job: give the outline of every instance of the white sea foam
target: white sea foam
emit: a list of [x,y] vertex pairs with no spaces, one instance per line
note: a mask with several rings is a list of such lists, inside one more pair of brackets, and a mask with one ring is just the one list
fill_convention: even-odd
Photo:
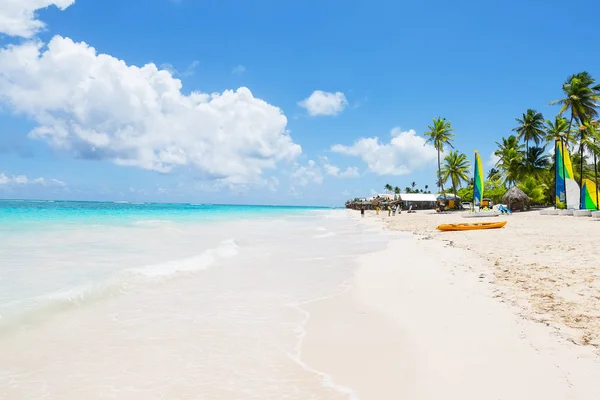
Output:
[[206,250],[198,255],[186,258],[124,270],[106,280],[63,288],[53,292],[22,301],[13,301],[3,305],[11,311],[0,314],[0,328],[21,324],[25,322],[29,323],[40,318],[46,318],[51,314],[68,310],[69,308],[83,305],[119,295],[127,294],[130,290],[139,289],[145,285],[172,279],[180,275],[198,272],[206,269],[222,260],[236,256],[239,248],[233,239],[222,241],[220,245],[214,248]]
[[[357,399],[356,393],[303,362],[301,351],[308,316],[301,304],[341,293],[352,276],[354,257],[386,246],[384,234],[368,233],[342,210],[319,213],[293,214],[271,218],[199,223],[159,223],[151,229],[124,220],[123,226],[78,227],[68,231],[37,231],[30,239],[7,234],[0,250],[0,276],[0,310],[21,319],[0,319],[0,380],[0,398],[22,399],[37,398],[79,398],[92,400],[111,397],[128,400],[150,398],[189,398],[263,400],[267,399],[336,400]],[[12,329],[2,330],[7,327],[18,327],[18,334],[11,335]]]
[[150,265],[139,268],[130,269],[129,272],[153,278],[160,277],[167,277],[184,272],[192,272],[205,269],[216,263],[220,259],[225,259],[233,257],[238,254],[238,247],[233,239],[224,240],[216,249],[209,249],[196,256],[181,260],[170,261],[165,263]]

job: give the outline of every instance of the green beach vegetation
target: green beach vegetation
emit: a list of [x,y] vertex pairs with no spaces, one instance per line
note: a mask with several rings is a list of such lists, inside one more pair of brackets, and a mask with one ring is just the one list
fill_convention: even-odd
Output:
[[[569,151],[574,170],[575,179],[581,187],[582,179],[589,179],[599,184],[597,169],[597,160],[600,153],[600,131],[597,118],[600,99],[600,86],[586,71],[569,76],[562,86],[563,98],[548,104],[562,106],[552,119],[545,119],[542,114],[534,109],[527,109],[520,118],[515,118],[516,126],[511,130],[517,134],[501,138],[494,153],[497,160],[495,167],[488,171],[484,195],[495,203],[500,202],[506,190],[516,186],[529,196],[532,204],[545,205],[553,205],[555,201],[554,162],[554,147],[557,140],[565,143]],[[469,185],[457,191],[464,202],[473,200],[473,186]]]
[[[562,85],[563,97],[548,104],[561,106],[551,119],[546,119],[542,113],[532,108],[525,110],[520,117],[515,118],[515,125],[512,130],[513,134],[501,138],[496,144],[494,155],[496,163],[486,174],[484,197],[491,199],[495,203],[500,203],[506,191],[516,186],[529,196],[532,205],[555,205],[555,172],[554,149],[557,141],[563,141],[569,150],[575,179],[581,188],[582,179],[590,179],[600,186],[597,162],[600,155],[600,123],[598,119],[600,103],[600,86],[588,72],[579,72],[568,77]],[[439,193],[446,193],[445,187],[451,186],[452,193],[459,196],[463,202],[473,202],[473,182],[470,158],[465,154],[454,148],[454,129],[450,121],[445,118],[438,117],[433,119],[432,123],[424,134],[427,144],[433,145],[437,152],[436,185]],[[416,189],[416,183],[412,182],[411,186],[405,188],[404,193],[430,193],[427,186],[423,189]],[[400,194],[400,188],[387,184],[385,188],[386,192]]]

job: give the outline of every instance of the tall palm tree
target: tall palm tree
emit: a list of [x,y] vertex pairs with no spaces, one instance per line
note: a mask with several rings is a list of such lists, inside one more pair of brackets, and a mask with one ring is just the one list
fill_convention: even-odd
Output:
[[[571,132],[569,132],[569,121],[565,118],[558,115],[555,118],[554,122],[547,120],[545,121],[546,125],[546,134],[544,139],[546,144],[554,143],[557,138],[568,134],[571,141],[572,139]],[[569,147],[569,144],[566,145]]]
[[496,142],[496,144],[498,148],[494,153],[497,157],[501,157],[502,153],[509,149],[514,149],[518,151],[522,151],[523,150],[522,145],[520,145],[516,136],[512,135],[507,138],[502,137],[502,143]]
[[444,164],[441,170],[441,179],[444,184],[450,178],[455,197],[457,193],[457,187],[460,187],[462,182],[469,182],[469,177],[470,163],[466,155],[455,150],[448,152],[450,153],[444,157]]
[[386,192],[390,192],[394,189],[393,188],[390,184],[386,184],[384,187],[384,188]]
[[399,194],[401,193],[401,189],[397,186],[395,187],[394,188],[394,192],[395,194]]
[[498,157],[498,161],[496,165],[499,169],[503,171],[504,182],[508,184],[509,188],[515,185],[517,181],[523,174],[523,163],[524,153],[521,151],[519,146],[514,147],[507,147],[496,151],[495,153]]
[[575,119],[582,126],[585,120],[594,118],[598,116],[597,107],[600,100],[600,84],[596,84],[594,79],[585,71],[570,76],[562,86],[562,88],[565,98],[553,101],[549,104],[559,104],[562,106],[559,112],[560,117],[565,111],[570,110],[571,114],[567,135],[567,143],[571,132],[572,123]]
[[536,147],[538,146],[529,148],[526,154],[526,166],[525,170],[532,176],[537,179],[543,174],[546,173],[550,164],[549,155],[545,153],[545,147]]
[[433,124],[428,127],[430,131],[424,132],[424,135],[427,139],[426,144],[431,143],[437,151],[438,174],[437,175],[437,184],[440,189],[441,193],[444,193],[443,183],[441,177],[441,162],[440,155],[444,150],[444,146],[447,145],[451,148],[453,148],[452,139],[455,135],[451,133],[454,129],[451,127],[451,123],[444,118],[438,118],[433,118]]
[[511,130],[517,132],[517,139],[519,140],[523,139],[526,144],[526,154],[529,154],[529,141],[532,140],[536,146],[539,145],[545,135],[544,128],[544,119],[542,114],[532,109],[528,109],[522,116],[523,117],[514,119],[520,124]]

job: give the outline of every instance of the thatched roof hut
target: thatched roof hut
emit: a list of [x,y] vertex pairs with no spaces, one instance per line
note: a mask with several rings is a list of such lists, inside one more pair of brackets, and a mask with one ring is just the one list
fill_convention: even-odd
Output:
[[523,211],[525,208],[529,209],[530,201],[529,197],[522,190],[516,186],[514,186],[507,191],[504,195],[502,199],[508,206],[512,211],[519,210]]

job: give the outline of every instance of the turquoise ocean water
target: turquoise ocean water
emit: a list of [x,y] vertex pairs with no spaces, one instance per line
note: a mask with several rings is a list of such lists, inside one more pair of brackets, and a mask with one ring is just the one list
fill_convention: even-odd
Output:
[[28,229],[39,229],[41,225],[97,224],[110,225],[124,225],[145,220],[167,220],[175,222],[200,222],[221,221],[239,218],[260,218],[303,213],[313,210],[324,210],[329,209],[324,207],[278,206],[228,205],[170,203],[93,202],[85,201],[9,200],[0,200],[0,230],[9,231]]

